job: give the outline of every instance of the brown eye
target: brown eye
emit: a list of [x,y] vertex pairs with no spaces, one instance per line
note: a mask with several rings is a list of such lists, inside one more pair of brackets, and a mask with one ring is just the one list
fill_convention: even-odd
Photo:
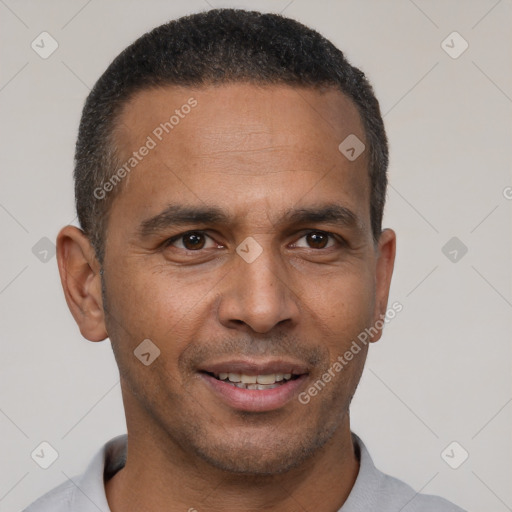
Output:
[[177,248],[192,251],[197,251],[202,249],[205,247],[207,235],[201,232],[186,232],[188,233],[181,234],[170,239],[166,244],[166,246],[173,246]]
[[320,232],[312,232],[307,235],[306,236],[308,244],[313,248],[317,249],[321,249],[325,248],[330,236],[326,233]]
[[183,236],[183,243],[184,247],[188,250],[202,249],[205,244],[204,236],[202,234],[194,233],[188,233]]

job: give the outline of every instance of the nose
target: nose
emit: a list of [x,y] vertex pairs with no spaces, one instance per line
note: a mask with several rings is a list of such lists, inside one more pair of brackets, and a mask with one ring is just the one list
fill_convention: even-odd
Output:
[[219,320],[225,327],[232,328],[248,327],[258,333],[267,333],[278,325],[287,323],[291,326],[297,323],[299,316],[298,297],[292,288],[289,273],[283,262],[279,260],[279,256],[272,253],[271,248],[264,248],[261,254],[253,261],[249,263],[236,254],[232,268],[225,279],[218,309]]

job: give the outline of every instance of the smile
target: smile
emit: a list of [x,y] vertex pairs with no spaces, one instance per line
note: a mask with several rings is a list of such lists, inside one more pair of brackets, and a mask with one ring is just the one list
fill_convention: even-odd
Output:
[[216,374],[211,374],[217,379],[232,385],[238,388],[252,390],[264,390],[273,389],[281,386],[290,380],[300,377],[297,375],[279,373],[256,375],[251,375],[240,373],[228,372],[230,373],[223,372]]
[[299,361],[285,360],[263,360],[231,359],[209,364],[199,370],[199,377],[217,400],[232,409],[241,411],[260,412],[275,410],[283,407],[293,400],[306,384],[310,370],[308,366]]

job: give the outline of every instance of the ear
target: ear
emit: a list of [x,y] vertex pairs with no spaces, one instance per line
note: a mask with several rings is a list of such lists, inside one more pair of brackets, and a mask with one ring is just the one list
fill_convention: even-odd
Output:
[[377,251],[376,270],[376,297],[373,324],[375,327],[382,326],[378,329],[378,333],[372,336],[370,341],[375,342],[379,340],[382,334],[382,329],[387,308],[389,292],[394,265],[396,250],[396,235],[394,231],[390,229],[384,229],[379,238]]
[[57,258],[60,277],[67,304],[83,336],[90,341],[101,341],[108,337],[105,325],[104,313],[101,292],[101,286],[100,265],[88,238],[83,231],[73,226],[68,225],[61,229],[57,237]]

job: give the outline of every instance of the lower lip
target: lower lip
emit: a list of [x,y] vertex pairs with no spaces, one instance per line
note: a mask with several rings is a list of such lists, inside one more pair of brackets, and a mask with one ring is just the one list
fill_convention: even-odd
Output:
[[225,403],[232,408],[242,411],[258,412],[271,411],[281,408],[295,396],[308,375],[302,375],[295,379],[286,382],[278,387],[266,390],[254,390],[239,388],[223,381],[217,379],[205,373],[200,373],[202,378]]

